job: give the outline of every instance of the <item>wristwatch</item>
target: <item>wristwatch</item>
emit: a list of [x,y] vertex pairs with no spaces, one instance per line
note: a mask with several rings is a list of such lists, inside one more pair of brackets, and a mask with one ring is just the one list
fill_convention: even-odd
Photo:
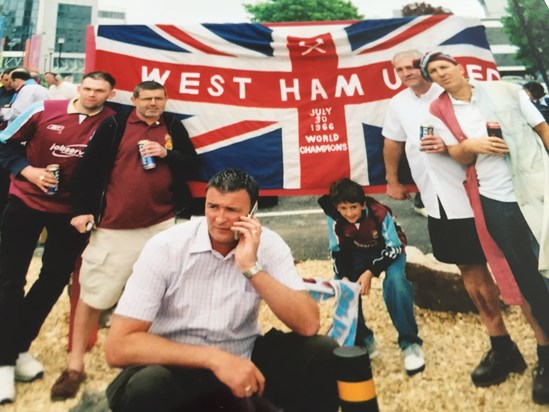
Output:
[[248,279],[250,279],[258,273],[263,270],[262,266],[256,260],[256,263],[249,269],[241,273]]

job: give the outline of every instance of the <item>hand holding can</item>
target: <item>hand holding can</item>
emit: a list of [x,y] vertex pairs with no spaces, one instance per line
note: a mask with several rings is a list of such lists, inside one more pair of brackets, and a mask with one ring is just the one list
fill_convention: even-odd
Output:
[[138,143],[138,150],[140,157],[142,166],[144,170],[150,170],[155,168],[156,164],[153,157],[142,153],[142,149],[148,141],[146,140],[140,140]]
[[58,192],[59,188],[60,174],[60,168],[59,164],[51,164],[46,166],[46,170],[54,176],[57,182],[56,182],[55,186],[48,186],[47,189],[47,194],[50,195],[54,195]]
[[[420,141],[421,141],[427,136],[432,136],[434,132],[434,127],[430,124],[421,124],[419,133]],[[420,145],[420,151],[424,151],[428,149],[433,149],[432,145],[431,147],[426,145],[425,142],[421,142]]]
[[424,137],[428,135],[433,135],[434,131],[434,127],[432,125],[428,124],[424,124],[420,125],[420,140]]
[[503,139],[503,137],[501,127],[499,123],[497,122],[487,122],[486,125],[487,133],[489,137],[497,137]]

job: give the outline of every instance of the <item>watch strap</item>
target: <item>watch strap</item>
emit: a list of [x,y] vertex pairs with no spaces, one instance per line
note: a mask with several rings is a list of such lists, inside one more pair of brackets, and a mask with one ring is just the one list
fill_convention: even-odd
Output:
[[254,276],[258,273],[263,270],[262,266],[256,260],[256,263],[249,269],[241,273],[248,279],[252,278]]

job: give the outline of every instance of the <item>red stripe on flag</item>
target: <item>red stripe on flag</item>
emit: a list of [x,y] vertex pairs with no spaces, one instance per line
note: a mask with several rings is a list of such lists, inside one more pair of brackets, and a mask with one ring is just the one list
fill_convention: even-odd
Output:
[[[85,73],[88,73],[94,70],[95,65],[96,43],[94,28],[93,26],[87,26],[86,31],[86,45],[85,68]],[[52,58],[50,54],[50,59]]]
[[[316,188],[300,189],[260,189],[260,196],[295,196],[318,195],[324,195],[327,191],[327,187],[314,187]],[[205,192],[206,182],[188,181],[187,184],[194,197],[199,198],[205,198]],[[386,194],[386,185],[372,185],[370,186],[365,186],[367,194]],[[418,191],[416,186],[412,184],[407,184],[406,186],[409,192],[416,192]]]
[[[303,66],[298,70],[295,66],[293,72],[276,72],[254,71],[252,67],[248,70],[180,63],[157,62],[138,56],[130,56],[98,49],[96,53],[96,69],[117,73],[123,73],[123,76],[117,76],[117,89],[132,91],[136,84],[142,81],[143,67],[150,71],[157,68],[161,74],[171,71],[164,84],[170,98],[192,102],[199,102],[217,104],[228,104],[243,107],[295,108],[312,99],[311,94],[311,79],[317,78],[329,97],[330,104],[340,105],[365,103],[390,98],[395,94],[395,90],[388,87],[384,82],[383,69],[389,70],[394,82],[396,78],[390,61],[378,62],[360,67],[340,68],[333,64],[334,55],[315,59],[298,59],[294,62]],[[347,80],[356,75],[361,84],[364,94],[360,94],[356,91],[351,95],[342,94],[338,97],[334,96],[338,75]],[[196,73],[192,80],[198,83],[190,87],[197,92],[193,94],[181,92],[182,73]],[[290,92],[286,100],[282,100],[281,81],[291,88],[295,79],[298,83],[299,97]],[[214,95],[209,91],[215,78],[220,76],[225,80],[220,84],[223,90],[220,96]],[[232,80],[237,77],[250,79],[250,83],[245,85],[245,94],[241,96],[241,85]],[[322,99],[317,95],[317,103]]]
[[424,20],[412,26],[400,34],[399,35],[391,36],[391,38],[386,41],[375,46],[367,49],[358,54],[366,54],[379,51],[381,50],[385,50],[397,45],[402,42],[409,39],[431,27],[435,26],[441,21],[449,17],[450,15],[443,15],[434,15],[430,16]]
[[224,56],[230,56],[235,57],[234,55],[225,53],[208,46],[189,35],[175,26],[171,25],[157,25],[157,27],[176,39],[185,43],[192,47],[205,53],[210,54]]
[[260,121],[242,121],[231,125],[213,130],[205,134],[199,135],[193,137],[193,144],[196,149],[224,141],[229,137],[234,137],[253,132],[277,123],[278,122]]

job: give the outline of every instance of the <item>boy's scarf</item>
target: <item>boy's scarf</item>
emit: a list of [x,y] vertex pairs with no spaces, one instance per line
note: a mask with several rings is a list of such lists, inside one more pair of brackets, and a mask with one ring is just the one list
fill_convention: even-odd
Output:
[[360,292],[360,287],[357,283],[346,280],[333,280],[327,281],[320,278],[306,278],[304,281],[308,292],[318,303],[333,297],[335,301],[333,317],[333,323],[327,335],[335,340],[342,346],[353,346],[355,341],[358,312],[358,300]]

